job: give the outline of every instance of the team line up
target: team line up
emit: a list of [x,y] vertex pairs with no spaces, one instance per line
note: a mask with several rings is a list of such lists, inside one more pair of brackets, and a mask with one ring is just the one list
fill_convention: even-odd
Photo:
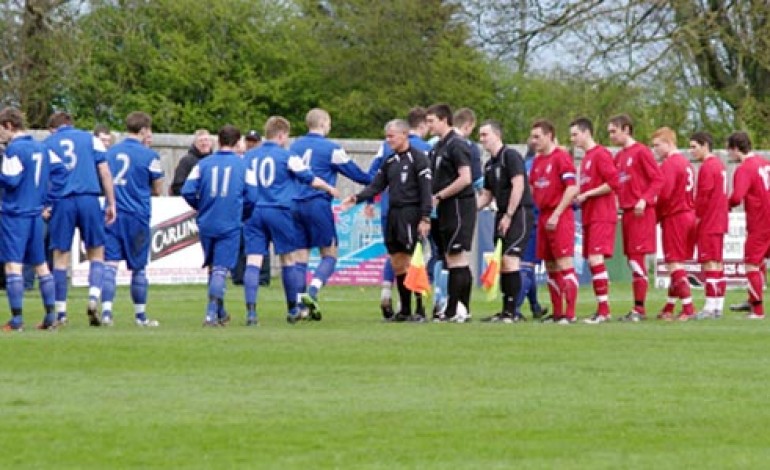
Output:
[[[680,321],[722,317],[725,288],[722,253],[729,208],[743,203],[746,214],[745,266],[751,319],[763,319],[764,260],[770,251],[770,199],[770,163],[752,152],[750,139],[744,131],[731,134],[726,144],[730,158],[739,162],[728,198],[725,165],[711,153],[713,139],[701,131],[689,136],[692,156],[702,162],[698,174],[677,148],[675,131],[665,127],[652,134],[652,150],[633,138],[633,122],[627,114],[613,117],[606,126],[612,143],[621,148],[615,156],[593,140],[593,122],[581,117],[570,123],[570,142],[585,152],[578,177],[571,155],[556,143],[553,123],[538,119],[531,126],[527,159],[503,143],[502,125],[489,119],[479,126],[479,141],[490,156],[482,168],[479,148],[468,139],[475,126],[475,116],[467,107],[453,114],[448,104],[436,104],[427,109],[413,108],[406,119],[394,119],[385,125],[385,140],[367,173],[357,166],[339,145],[326,138],[332,126],[328,112],[317,108],[306,113],[307,134],[290,143],[290,122],[275,115],[264,124],[264,143],[254,130],[245,135],[251,149],[246,149],[240,130],[227,124],[218,131],[218,150],[182,158],[171,186],[195,209],[205,266],[210,270],[204,326],[219,327],[231,322],[223,301],[227,274],[236,266],[241,245],[246,256],[243,279],[247,326],[258,325],[257,300],[262,263],[271,243],[281,262],[287,321],[322,320],[319,293],[334,271],[337,257],[337,238],[331,206],[339,173],[366,187],[342,200],[342,210],[380,196],[383,234],[389,257],[384,270],[381,309],[385,321],[427,322],[423,297],[406,283],[410,259],[421,239],[430,240],[432,256],[429,268],[436,291],[432,322],[469,322],[472,279],[469,263],[477,211],[490,205],[496,210],[495,237],[503,245],[500,278],[502,310],[481,321],[511,323],[523,320],[519,307],[528,296],[535,316],[558,324],[576,323],[577,278],[573,265],[575,227],[573,203],[582,206],[583,251],[591,270],[597,310],[583,321],[596,325],[610,320],[609,279],[604,260],[613,255],[617,214],[620,209],[624,253],[633,277],[634,307],[619,319],[636,323],[647,318],[645,303],[648,286],[646,256],[656,251],[655,224],[661,224],[664,260],[671,277],[667,301],[656,318],[672,321],[677,301],[681,302]],[[117,265],[123,259],[131,273],[131,293],[137,326],[158,326],[146,313],[148,283],[145,272],[149,251],[150,197],[161,193],[163,176],[159,155],[151,149],[152,119],[144,112],[133,112],[126,117],[127,138],[109,149],[90,132],[74,128],[71,115],[59,111],[49,118],[50,136],[39,143],[25,131],[24,116],[15,108],[0,110],[0,125],[8,137],[0,178],[2,189],[0,261],[4,262],[11,319],[2,327],[7,331],[23,330],[23,264],[35,266],[45,313],[39,329],[52,329],[67,323],[67,272],[74,230],[79,229],[89,261],[88,320],[91,326],[112,325]],[[706,304],[696,314],[683,262],[693,258],[695,245],[706,277]],[[537,304],[533,266],[545,261],[552,310],[550,315]],[[307,284],[309,249],[319,248],[322,259]],[[49,224],[52,273],[45,261],[44,220]],[[398,312],[393,307],[390,288],[395,281],[398,293]],[[435,138],[433,145],[422,139],[428,132]]]

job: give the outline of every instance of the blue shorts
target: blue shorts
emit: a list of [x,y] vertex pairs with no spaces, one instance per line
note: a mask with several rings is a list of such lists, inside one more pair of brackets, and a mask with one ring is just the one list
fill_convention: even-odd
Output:
[[105,248],[105,260],[110,261],[116,261],[125,260],[128,268],[133,271],[143,270],[148,262],[150,239],[150,230],[149,221],[142,217],[136,217],[131,214],[120,212],[114,223],[106,227]]
[[272,242],[276,254],[283,255],[298,249],[302,246],[298,243],[298,230],[293,211],[289,209],[273,208],[256,208],[244,227],[245,251],[247,255],[252,254],[267,255],[269,251],[269,243]]
[[79,228],[81,238],[87,248],[99,247],[104,245],[105,237],[105,231],[104,214],[97,196],[93,195],[74,195],[59,200],[54,203],[49,227],[50,231],[51,248],[64,252],[69,252],[72,248],[72,244],[75,228]]
[[331,204],[325,197],[316,197],[308,200],[297,201],[296,216],[299,236],[297,242],[297,248],[323,248],[333,246],[337,246],[338,242],[335,224]]
[[44,239],[44,222],[41,216],[16,216],[4,214],[0,218],[0,239],[4,242],[0,243],[0,260],[4,263],[9,262],[23,264],[39,265],[46,262],[46,253]]
[[542,261],[537,258],[536,251],[536,239],[537,225],[536,221],[532,226],[532,230],[529,235],[529,239],[525,249],[521,258],[521,262],[526,262],[534,264],[538,264]]
[[201,234],[199,237],[204,256],[204,262],[203,267],[211,266],[212,267],[224,267],[231,270],[236,266],[240,246],[241,230],[234,230],[227,234],[214,237],[208,237]]

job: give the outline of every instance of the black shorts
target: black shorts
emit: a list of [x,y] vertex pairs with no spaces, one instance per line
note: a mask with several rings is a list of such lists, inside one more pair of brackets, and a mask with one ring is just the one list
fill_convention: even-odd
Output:
[[501,236],[496,230],[503,216],[502,212],[497,213],[495,220],[495,244],[498,239],[502,239],[502,243],[503,255],[514,256],[521,258],[525,252],[530,238],[533,234],[533,229],[535,221],[532,208],[527,208],[519,207],[511,218],[510,224],[507,233]]
[[419,233],[417,228],[421,219],[421,213],[420,208],[416,206],[410,207],[397,207],[390,206],[388,213],[385,235],[385,245],[389,254],[402,253],[406,253],[411,254],[419,240]]
[[442,244],[441,251],[447,254],[457,254],[463,251],[471,251],[474,232],[476,224],[477,212],[475,197],[468,197],[464,198],[453,198],[446,200],[440,202],[438,208],[438,220],[440,239],[436,241]]

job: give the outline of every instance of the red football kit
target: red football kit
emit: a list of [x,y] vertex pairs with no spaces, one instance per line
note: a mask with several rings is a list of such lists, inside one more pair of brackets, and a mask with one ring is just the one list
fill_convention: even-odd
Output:
[[[610,258],[614,253],[614,245],[617,220],[617,202],[615,193],[619,188],[618,172],[611,153],[604,147],[598,145],[586,151],[581,164],[580,181],[580,192],[584,193],[608,183],[612,191],[603,195],[589,198],[582,203],[583,255],[586,259],[591,255],[602,255]],[[605,264],[601,262],[590,266],[592,277],[592,285],[597,303],[596,316],[601,316],[605,321],[610,315],[609,303],[609,278]],[[593,322],[597,321],[597,317],[593,317]]]
[[728,206],[726,168],[718,156],[709,156],[702,163],[698,173],[695,205],[697,224],[697,235],[698,261],[702,263],[710,261],[722,262],[723,258],[723,240],[728,228]]
[[[615,155],[615,162],[619,175],[618,203],[622,211],[622,230],[624,251],[633,275],[634,309],[629,315],[632,319],[635,314],[645,315],[644,304],[648,287],[648,281],[645,258],[646,254],[654,253],[656,249],[656,236],[655,232],[656,220],[654,205],[663,182],[663,177],[652,153],[649,148],[635,141],[629,146],[622,149]],[[641,215],[634,214],[634,206],[643,198],[646,202],[646,208]]]
[[580,193],[592,190],[607,183],[613,191],[603,195],[586,199],[582,205],[583,243],[583,255],[587,257],[592,254],[601,254],[607,257],[611,257],[614,251],[615,229],[617,221],[617,207],[616,196],[611,192],[619,189],[618,172],[611,153],[604,147],[597,145],[586,152],[581,164],[580,179]]
[[[533,198],[540,211],[536,236],[537,256],[546,261],[553,261],[574,255],[574,241],[575,233],[574,214],[571,207],[566,208],[560,216],[555,230],[546,230],[547,221],[561,201],[567,188],[576,184],[575,168],[570,155],[561,148],[556,147],[549,155],[536,155],[529,175]],[[548,286],[553,308],[553,320],[574,322],[578,285],[578,280],[573,267],[559,271],[548,267]]]
[[556,147],[549,155],[537,155],[530,171],[530,182],[533,199],[540,212],[538,220],[537,237],[537,254],[538,258],[549,261],[564,257],[571,257],[574,253],[574,241],[575,233],[573,210],[569,206],[560,216],[556,230],[546,230],[546,223],[561,200],[567,187],[575,184],[576,172],[571,156],[561,148]]
[[[619,187],[617,192],[619,205],[623,212],[623,233],[624,251],[626,255],[633,255],[654,253],[656,248],[655,224],[656,225],[654,205],[663,183],[663,177],[650,149],[636,141],[632,146],[622,149],[615,155],[615,162],[618,169]],[[646,200],[647,206],[643,215],[639,216],[634,214],[633,209],[640,199]]]
[[[770,164],[762,156],[752,155],[745,159],[735,171],[733,178],[733,191],[729,199],[729,206],[734,207],[743,202],[746,216],[746,225],[747,235],[744,246],[744,260],[745,264],[760,265],[770,254],[770,194]],[[748,284],[747,288],[754,318],[764,318],[763,302],[764,272],[758,270],[746,272]]]
[[735,171],[733,179],[733,191],[729,199],[730,208],[736,206],[743,202],[746,216],[746,224],[747,236],[744,251],[745,263],[759,265],[770,253],[770,201],[770,163],[762,157],[757,155],[752,155],[746,159]]
[[656,210],[662,229],[662,240],[665,262],[682,262],[693,258],[695,239],[695,206],[694,201],[695,179],[695,170],[686,158],[678,153],[673,153],[662,162],[661,167],[664,183],[659,194],[656,206]]

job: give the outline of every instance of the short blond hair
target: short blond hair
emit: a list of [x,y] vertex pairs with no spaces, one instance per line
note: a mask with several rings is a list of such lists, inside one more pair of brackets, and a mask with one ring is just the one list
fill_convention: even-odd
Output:
[[308,129],[316,129],[321,127],[331,119],[329,114],[326,110],[319,108],[314,108],[307,112],[305,121]]

